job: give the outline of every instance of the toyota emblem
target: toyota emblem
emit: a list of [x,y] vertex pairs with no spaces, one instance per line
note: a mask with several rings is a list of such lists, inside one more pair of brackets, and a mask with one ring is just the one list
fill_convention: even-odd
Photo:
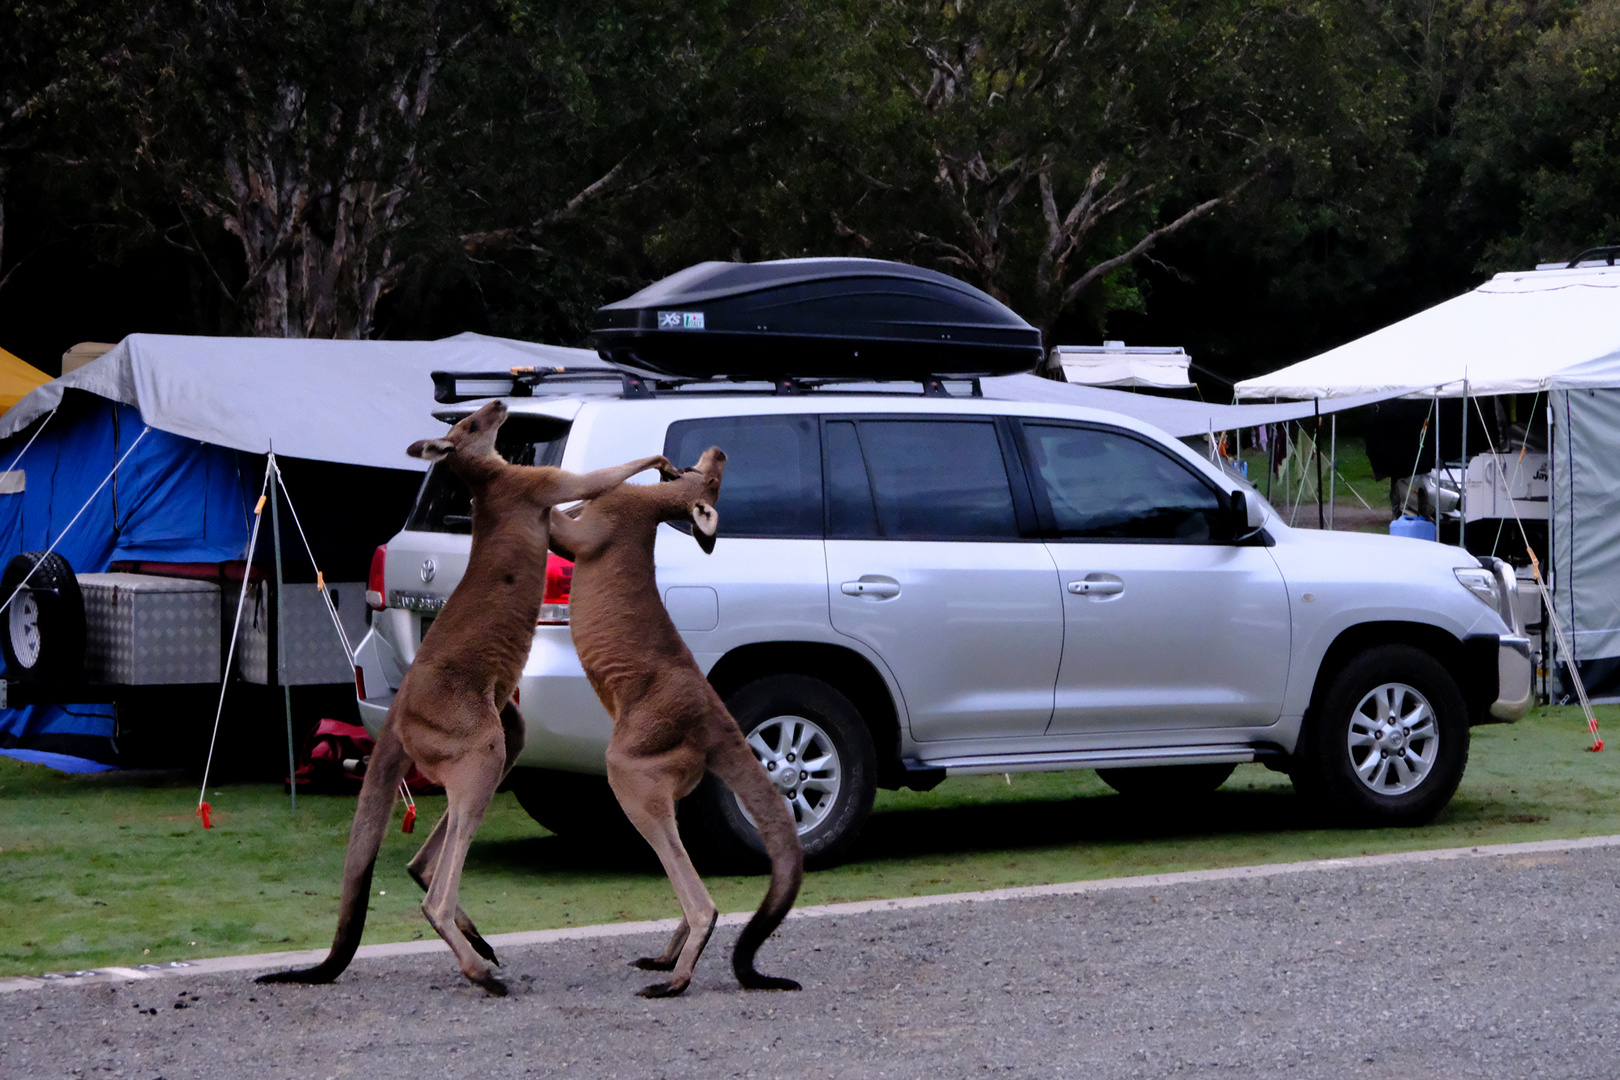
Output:
[[423,561],[420,572],[421,579],[424,584],[433,582],[436,571],[436,564],[432,558],[428,558]]

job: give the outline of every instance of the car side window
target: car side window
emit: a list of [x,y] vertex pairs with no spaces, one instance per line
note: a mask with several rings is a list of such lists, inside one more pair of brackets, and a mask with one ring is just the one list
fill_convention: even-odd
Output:
[[676,467],[692,466],[709,446],[717,446],[728,455],[717,506],[722,535],[736,537],[821,538],[823,513],[820,440],[815,416],[770,415],[708,418],[673,422],[667,431],[664,453]]
[[1123,431],[1102,428],[1028,422],[1022,424],[1039,498],[1045,498],[1051,524],[1060,538],[1199,543],[1225,539],[1227,513],[1217,492],[1185,465],[1152,444]]
[[1019,536],[1006,466],[993,420],[926,419],[830,420],[826,426],[829,538],[864,538],[966,540],[1015,539]]

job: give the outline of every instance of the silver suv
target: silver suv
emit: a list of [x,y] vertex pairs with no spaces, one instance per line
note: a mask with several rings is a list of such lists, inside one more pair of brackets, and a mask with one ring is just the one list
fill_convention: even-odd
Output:
[[[1250,487],[1151,425],[1094,409],[978,398],[971,383],[832,385],[692,383],[652,392],[639,379],[608,377],[596,383],[514,378],[462,385],[465,394],[502,394],[512,410],[501,437],[508,459],[584,471],[660,452],[684,466],[715,444],[730,457],[719,502],[720,540],[711,556],[667,524],[656,542],[657,576],[669,614],[793,809],[809,859],[825,864],[847,850],[869,813],[877,787],[928,789],[950,774],[1094,768],[1121,793],[1169,797],[1218,787],[1238,763],[1258,761],[1289,772],[1300,792],[1350,818],[1377,825],[1426,821],[1448,803],[1466,767],[1470,724],[1520,718],[1530,703],[1531,649],[1512,612],[1516,579],[1507,565],[1428,541],[1289,529]],[[616,813],[601,777],[611,722],[586,681],[569,638],[569,565],[553,554],[545,603],[517,698],[528,736],[511,784],[533,817],[559,833],[597,830]],[[361,716],[375,733],[425,630],[462,574],[469,550],[468,495],[448,471],[436,467],[373,577],[373,623],[356,656]],[[714,857],[746,858],[758,840],[735,801],[710,779],[682,807],[693,848]],[[435,414],[451,422],[476,406],[470,403]]]

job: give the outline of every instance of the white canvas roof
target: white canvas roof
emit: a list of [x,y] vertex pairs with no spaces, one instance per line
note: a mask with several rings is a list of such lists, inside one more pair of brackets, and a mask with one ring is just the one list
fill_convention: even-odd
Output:
[[431,371],[504,371],[519,365],[601,366],[595,352],[466,333],[438,341],[400,341],[233,338],[138,334],[127,337],[106,354],[30,392],[0,418],[0,439],[13,435],[60,404],[65,388],[76,388],[136,407],[147,425],[177,435],[253,453],[267,452],[318,460],[422,471],[426,464],[403,453],[410,441],[443,434],[434,418]]
[[1331,398],[1377,392],[1462,394],[1485,395],[1596,387],[1620,387],[1620,267],[1582,266],[1575,269],[1543,269],[1502,273],[1474,290],[1332,350],[1261,377],[1240,382],[1235,390],[1240,398]]
[[1354,396],[1327,402],[1315,401],[1241,405],[1212,404],[1201,401],[1159,397],[1106,388],[1059,382],[1029,374],[981,378],[983,396],[990,399],[1075,405],[1118,412],[1152,424],[1178,438],[1284,422],[1373,403],[1393,396],[1387,393]]
[[1109,341],[1100,346],[1057,346],[1053,351],[1067,381],[1076,384],[1099,386],[1187,389],[1192,386],[1188,374],[1191,357],[1180,347],[1156,347],[1126,346],[1123,342]]

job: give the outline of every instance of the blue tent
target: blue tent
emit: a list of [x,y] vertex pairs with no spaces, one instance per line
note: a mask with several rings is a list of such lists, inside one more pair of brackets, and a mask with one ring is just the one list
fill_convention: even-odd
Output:
[[[591,363],[594,353],[465,334],[437,342],[324,341],[131,335],[104,356],[31,392],[0,418],[0,567],[20,552],[56,548],[77,573],[104,572],[115,562],[215,564],[244,559],[267,452],[274,449],[308,519],[304,524],[331,581],[335,562],[348,562],[347,573],[401,525],[424,465],[402,452],[411,441],[443,430],[433,418],[431,371],[504,371],[515,365]],[[82,753],[115,733],[112,705],[90,704],[0,709],[0,748],[23,746]],[[132,445],[136,449],[94,500],[90,497]],[[283,547],[302,555],[302,545],[284,521]]]

